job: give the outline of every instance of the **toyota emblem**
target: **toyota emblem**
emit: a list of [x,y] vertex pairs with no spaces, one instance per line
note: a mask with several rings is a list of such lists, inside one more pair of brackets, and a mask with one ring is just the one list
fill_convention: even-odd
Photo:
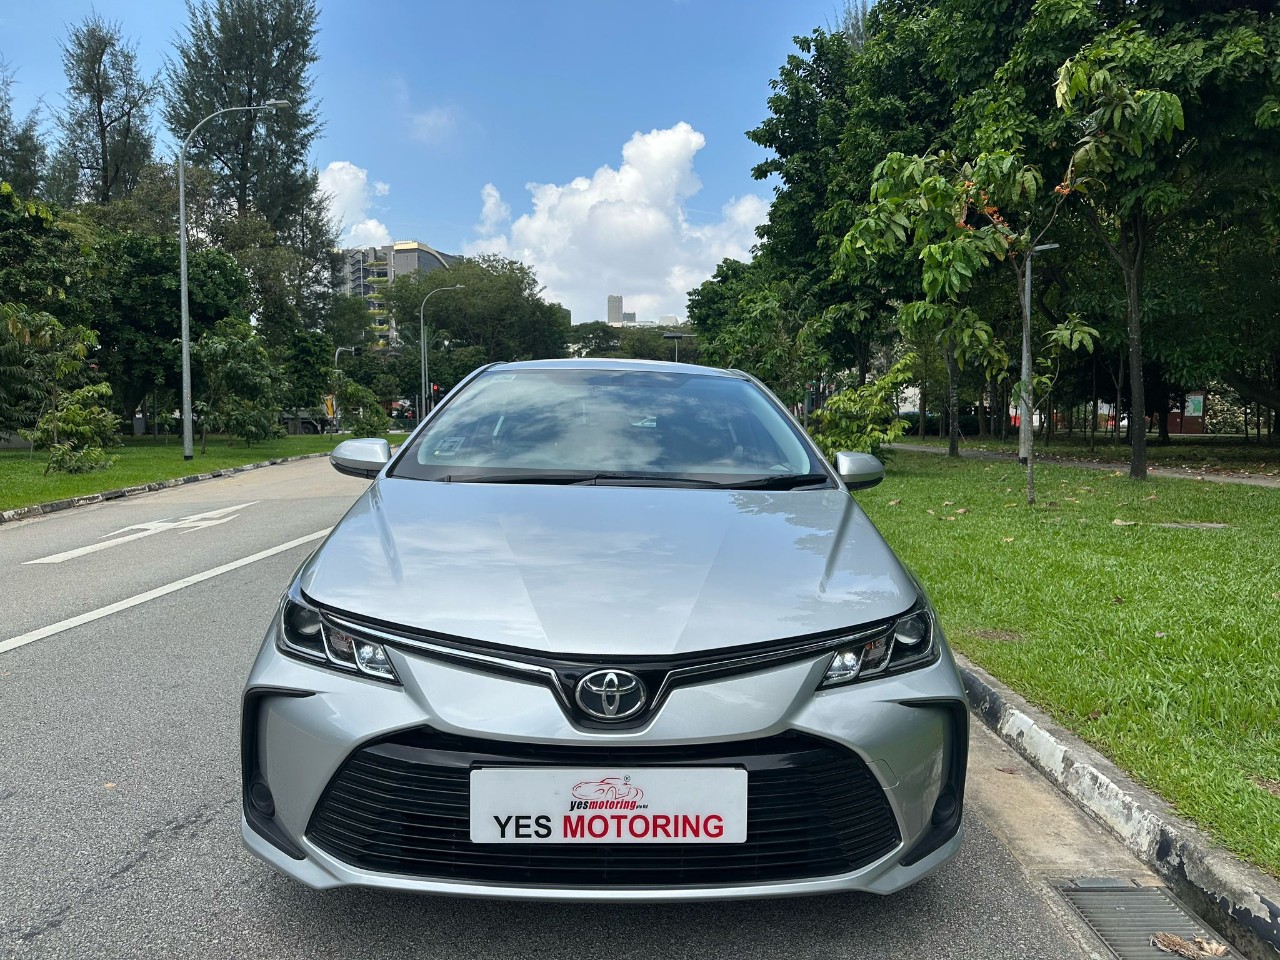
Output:
[[577,683],[575,699],[582,710],[593,718],[605,721],[621,721],[634,716],[642,710],[647,700],[646,690],[642,681],[634,674],[624,670],[602,669],[586,675]]

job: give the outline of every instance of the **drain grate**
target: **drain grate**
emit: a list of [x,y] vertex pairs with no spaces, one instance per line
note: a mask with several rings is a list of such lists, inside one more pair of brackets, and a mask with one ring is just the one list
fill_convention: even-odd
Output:
[[[1110,950],[1117,960],[1169,960],[1177,955],[1165,952],[1152,945],[1151,938],[1156,933],[1174,934],[1188,941],[1197,937],[1222,944],[1223,940],[1194,916],[1163,888],[1135,886],[1123,881],[1082,878],[1054,883],[1059,892]],[[1243,960],[1239,953],[1229,948],[1224,957]]]

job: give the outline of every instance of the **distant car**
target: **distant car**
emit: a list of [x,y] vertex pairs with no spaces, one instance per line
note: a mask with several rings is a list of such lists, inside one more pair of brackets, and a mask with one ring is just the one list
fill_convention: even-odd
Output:
[[503,898],[677,900],[861,891],[889,894],[935,871],[959,851],[968,736],[967,701],[952,657],[924,592],[848,493],[880,482],[884,467],[870,455],[841,453],[831,467],[764,385],[742,373],[663,362],[573,360],[492,364],[472,374],[390,458],[385,440],[346,440],[330,456],[340,472],[376,479],[287,586],[242,697],[243,837],[250,850],[288,875],[316,888],[350,885]]

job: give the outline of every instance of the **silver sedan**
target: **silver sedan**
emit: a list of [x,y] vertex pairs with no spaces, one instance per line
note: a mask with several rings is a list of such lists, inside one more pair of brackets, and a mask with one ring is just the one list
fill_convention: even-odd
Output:
[[969,715],[955,665],[926,596],[849,494],[883,479],[883,466],[867,454],[839,454],[833,469],[765,386],[743,373],[680,364],[575,359],[489,365],[464,380],[392,458],[384,440],[347,440],[330,457],[336,469],[375,480],[287,587],[243,692],[243,841],[259,857],[312,888],[350,885],[488,897],[575,900],[717,899],[853,891],[894,892],[936,870],[959,850]]

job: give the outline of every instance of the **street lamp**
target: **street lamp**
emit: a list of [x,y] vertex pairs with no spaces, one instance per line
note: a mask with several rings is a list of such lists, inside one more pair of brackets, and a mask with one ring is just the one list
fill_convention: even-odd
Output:
[[429,367],[427,342],[425,337],[424,308],[427,301],[435,294],[442,291],[463,289],[464,285],[458,284],[452,286],[442,287],[431,290],[423,299],[420,305],[419,315],[420,321],[421,380],[421,385],[419,422],[426,416],[428,399],[428,373]]
[[675,354],[674,356],[675,362],[678,362],[678,352],[680,339],[695,337],[697,335],[691,334],[665,332],[662,338],[675,341]]
[[223,108],[207,116],[194,126],[182,143],[178,160],[180,231],[181,342],[182,358],[182,390],[183,452],[184,460],[189,461],[193,459],[193,443],[189,320],[187,266],[187,232],[185,212],[185,154],[191,140],[200,127],[215,117],[230,112],[271,110],[292,106],[287,100],[271,100],[261,105]]
[[1031,455],[1032,443],[1032,392],[1031,323],[1032,261],[1035,253],[1058,248],[1056,243],[1034,245],[1028,252],[1025,261],[1021,379],[1021,386],[1019,408],[1019,463],[1026,465]]

